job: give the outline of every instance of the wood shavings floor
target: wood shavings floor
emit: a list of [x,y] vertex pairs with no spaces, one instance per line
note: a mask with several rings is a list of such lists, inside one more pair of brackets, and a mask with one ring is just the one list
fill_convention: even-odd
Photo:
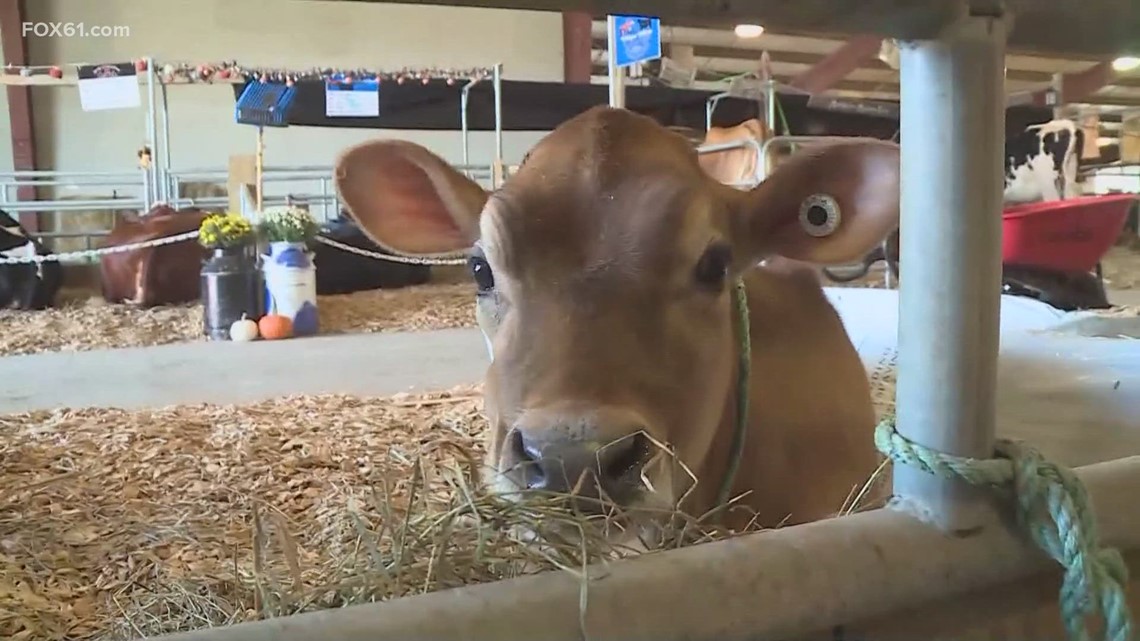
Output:
[[258,505],[267,530],[293,539],[285,565],[298,564],[309,588],[329,578],[329,563],[353,553],[343,547],[352,538],[347,506],[368,496],[385,478],[395,502],[405,501],[416,455],[425,454],[438,466],[481,453],[484,426],[477,386],[466,386],[424,395],[366,399],[332,396],[302,396],[244,406],[183,406],[136,412],[90,409],[46,411],[0,417],[0,638],[14,641],[122,639],[256,618],[251,578],[256,572],[264,579],[281,562],[253,559],[253,508]]
[[[78,295],[72,293],[59,308],[42,311],[26,312],[0,309],[0,356],[63,351],[84,351],[109,348],[140,347],[202,340],[202,305],[191,305],[140,309],[125,305],[110,305],[101,298],[84,292]],[[343,295],[319,297],[318,304],[322,334],[386,332],[428,330],[475,326],[473,287],[467,282],[423,285],[391,290],[375,290]]]
[[[199,304],[143,310],[124,305],[111,305],[88,293],[76,294],[71,292],[59,308],[38,312],[0,311],[0,356],[63,351],[84,351],[109,348],[138,347],[202,340],[202,309]],[[321,296],[318,303],[322,333],[362,333],[429,330],[475,326],[473,288],[465,273],[447,273],[441,282],[392,290],[377,290],[337,296]],[[1131,248],[1113,247],[1104,263],[1106,287],[1117,290],[1140,289],[1140,247]],[[880,264],[863,278],[845,285],[826,283],[830,286],[883,287],[883,271]]]
[[[486,540],[486,533],[455,534],[463,525],[441,529],[436,520],[469,495],[442,480],[447,469],[471,469],[482,459],[485,424],[480,385],[466,385],[424,394],[369,398],[308,394],[241,406],[187,405],[150,410],[64,409],[0,416],[0,638],[16,641],[119,641],[281,615],[500,579],[534,571],[534,559],[547,554],[504,532],[508,545]],[[880,414],[893,406],[893,363],[884,362],[875,376],[874,401]],[[416,515],[423,515],[416,538],[392,533]],[[382,553],[388,569],[363,575],[359,567]],[[484,527],[508,530],[493,512]],[[447,534],[447,542],[426,540]],[[355,585],[369,580],[367,592]]]

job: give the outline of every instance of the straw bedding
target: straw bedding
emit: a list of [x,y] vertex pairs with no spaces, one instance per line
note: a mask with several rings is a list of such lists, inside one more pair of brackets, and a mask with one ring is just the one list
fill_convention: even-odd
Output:
[[[602,532],[611,522],[586,523],[539,501],[522,510],[476,491],[474,464],[482,458],[483,420],[478,386],[465,386],[424,395],[366,399],[337,396],[298,396],[244,406],[190,405],[143,411],[64,409],[0,416],[0,638],[22,641],[69,639],[121,640],[396,597],[558,568],[573,571],[588,561],[622,556],[629,551],[604,542]],[[660,545],[670,547],[729,535],[688,520]],[[511,526],[542,524],[546,547],[523,542]],[[875,376],[879,399],[893,397],[893,379]],[[584,536],[572,543],[555,527],[570,525]]]

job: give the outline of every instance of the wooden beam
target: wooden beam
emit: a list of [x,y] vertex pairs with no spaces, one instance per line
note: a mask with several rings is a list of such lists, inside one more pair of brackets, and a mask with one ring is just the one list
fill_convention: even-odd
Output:
[[[34,170],[36,157],[30,87],[7,85],[8,111],[14,170],[19,171]],[[22,32],[22,25],[26,18],[24,0],[0,0],[0,33],[4,64],[20,67],[28,65],[27,44]],[[30,231],[35,232],[40,230],[38,213],[24,212],[19,215],[19,223]],[[36,199],[35,188],[31,186],[22,186],[17,189],[16,200],[27,201]]]
[[790,85],[813,94],[825,91],[834,86],[878,52],[883,41],[880,37],[872,35],[861,35],[850,39],[834,51],[825,56],[809,69],[793,78]]
[[564,65],[564,83],[588,84],[590,80],[592,61],[591,54],[592,38],[591,40],[592,16],[589,12],[562,12],[563,49]]
[[[1110,62],[1100,62],[1081,72],[1063,74],[1061,78],[1060,91],[1058,98],[1058,105],[1078,102],[1082,102],[1113,81],[1115,74]],[[1031,103],[1038,106],[1047,106],[1047,97],[1052,88],[1045,88],[1032,93]]]
[[[730,59],[759,60],[760,52],[756,50],[727,46],[699,45],[694,45],[694,55],[698,57],[708,57]],[[771,60],[776,63],[787,63],[815,65],[825,59],[825,55],[780,49],[768,49]],[[1007,79],[1015,81],[1048,84],[1053,76],[1051,72],[1017,69],[1012,66],[1007,69]],[[864,58],[854,70],[864,69],[883,70],[889,68],[874,56]],[[1140,86],[1140,77],[1134,78],[1119,78],[1113,83],[1128,86]],[[606,39],[594,37],[592,41],[593,50],[606,50]]]

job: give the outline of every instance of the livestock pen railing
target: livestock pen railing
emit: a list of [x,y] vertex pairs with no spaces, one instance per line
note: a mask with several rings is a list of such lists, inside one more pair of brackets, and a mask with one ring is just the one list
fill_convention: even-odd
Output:
[[[99,239],[108,235],[114,216],[104,216],[97,221],[83,220],[80,228],[75,228],[76,217],[94,212],[116,213],[121,212],[144,213],[161,200],[157,196],[150,169],[138,169],[131,171],[84,172],[80,171],[24,171],[0,173],[0,209],[13,214],[30,213],[50,216],[44,225],[50,229],[35,232],[36,237],[49,242],[65,239],[79,239],[84,250],[92,249]],[[280,206],[295,202],[306,203],[319,222],[335,219],[342,208],[333,183],[334,168],[330,166],[282,166],[266,168],[263,173],[265,206]],[[219,168],[193,168],[158,171],[160,188],[172,196],[165,201],[175,208],[194,207],[213,210],[224,210],[229,207],[228,170]],[[486,188],[495,183],[495,165],[457,164],[456,168]],[[201,185],[217,187],[221,194],[208,195],[184,194]],[[30,200],[20,200],[19,190],[34,188],[36,197]],[[70,198],[59,195],[66,190],[74,190],[80,197]],[[510,176],[510,168],[504,168],[503,175]]]
[[[148,211],[155,202],[151,171],[144,169],[137,169],[132,171],[61,171],[41,170],[6,172],[0,173],[0,209],[11,214],[36,214],[49,217],[46,230],[36,231],[35,236],[57,249],[61,244],[77,238],[81,247],[67,247],[71,249],[91,250],[99,238],[107,235],[118,213]],[[21,200],[18,192],[31,188],[37,196],[31,200]],[[91,212],[103,213],[96,221],[91,219]],[[76,198],[63,195],[69,191],[76,191]],[[94,259],[79,259],[74,262],[90,262]]]

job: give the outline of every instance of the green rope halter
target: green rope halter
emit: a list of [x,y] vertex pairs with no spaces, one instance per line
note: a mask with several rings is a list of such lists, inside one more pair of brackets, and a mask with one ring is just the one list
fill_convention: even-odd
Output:
[[721,508],[726,505],[731,498],[730,494],[743,457],[743,446],[748,424],[751,362],[750,321],[746,288],[742,277],[735,282],[733,305],[737,320],[738,364],[736,406],[736,415],[727,471],[717,496],[716,507]]
[[[1000,438],[996,445],[996,457],[991,459],[956,457],[926,448],[904,438],[895,428],[895,416],[889,415],[879,424],[874,436],[877,449],[896,464],[901,463],[947,479],[961,479],[972,485],[987,487],[1014,501],[1019,526],[1027,531],[1037,545],[1064,568],[1064,579],[1060,593],[1061,615],[1071,641],[1090,641],[1085,618],[1099,611],[1105,621],[1104,641],[1132,641],[1132,622],[1124,587],[1128,582],[1128,570],[1119,550],[1102,547],[1086,489],[1072,470],[1047,461],[1033,447]],[[730,494],[743,457],[743,449],[748,423],[751,364],[750,318],[744,281],[740,278],[735,282],[733,304],[737,323],[738,361],[736,413],[727,471],[718,493],[716,509],[723,510],[731,498]]]
[[1124,587],[1128,581],[1128,570],[1119,550],[1102,547],[1086,489],[1072,470],[1045,460],[1036,449],[1010,440],[998,439],[994,459],[977,459],[947,455],[919,445],[902,437],[896,430],[894,416],[887,416],[875,431],[876,448],[896,464],[901,463],[946,479],[961,479],[972,485],[991,488],[1015,503],[1017,521],[1039,547],[1065,569],[1060,595],[1061,614],[1070,639],[1074,641],[1089,641],[1086,617],[1099,611],[1105,622],[1104,637],[1105,641],[1132,641],[1132,622]]

